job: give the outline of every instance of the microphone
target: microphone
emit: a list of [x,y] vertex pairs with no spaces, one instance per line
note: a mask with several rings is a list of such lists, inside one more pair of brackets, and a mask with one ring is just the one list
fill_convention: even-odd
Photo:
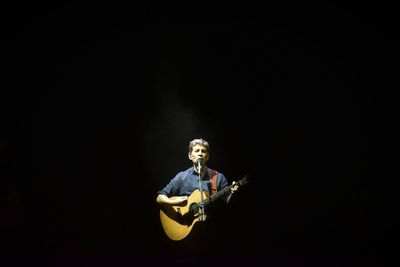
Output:
[[198,162],[198,171],[201,172],[202,162],[203,160],[202,159],[198,159],[197,164]]

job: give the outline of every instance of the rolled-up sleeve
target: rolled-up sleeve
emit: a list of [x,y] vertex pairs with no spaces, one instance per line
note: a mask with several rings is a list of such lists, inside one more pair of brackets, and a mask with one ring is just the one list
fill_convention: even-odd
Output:
[[224,188],[229,185],[227,180],[223,173],[218,172],[218,191],[222,190]]
[[178,191],[181,186],[182,182],[182,177],[181,173],[180,173],[176,175],[165,187],[158,191],[158,195],[159,194],[165,195],[169,197],[176,195]]

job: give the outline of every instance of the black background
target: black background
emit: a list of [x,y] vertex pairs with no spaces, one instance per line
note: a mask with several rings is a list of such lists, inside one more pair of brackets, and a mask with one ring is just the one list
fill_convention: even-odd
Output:
[[133,266],[144,260],[150,265],[167,260],[164,252],[168,243],[159,223],[156,194],[177,172],[188,167],[187,146],[191,139],[200,137],[209,141],[212,148],[209,165],[223,172],[229,181],[238,180],[245,174],[251,176],[250,183],[241,189],[234,203],[216,218],[216,225],[223,227],[215,240],[223,248],[214,259],[228,264],[261,262],[267,266],[384,266],[393,250],[390,245],[394,191],[390,178],[393,172],[391,154],[395,117],[394,70],[396,39],[394,7],[351,3],[297,4],[286,3],[263,6],[209,6],[161,8],[150,5],[60,2],[51,4],[8,4],[3,11],[3,74],[1,96],[1,193],[2,261],[11,266]]

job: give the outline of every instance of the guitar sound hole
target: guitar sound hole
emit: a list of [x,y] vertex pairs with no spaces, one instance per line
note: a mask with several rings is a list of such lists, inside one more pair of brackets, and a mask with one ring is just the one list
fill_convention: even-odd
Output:
[[189,210],[192,215],[193,213],[193,215],[198,213],[199,211],[199,205],[197,203],[193,203],[189,206]]

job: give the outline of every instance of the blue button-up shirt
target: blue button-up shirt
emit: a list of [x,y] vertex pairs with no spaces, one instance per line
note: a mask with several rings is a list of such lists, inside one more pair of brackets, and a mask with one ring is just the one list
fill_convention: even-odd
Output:
[[[196,173],[193,167],[192,167],[184,171],[180,172],[162,189],[157,193],[165,195],[169,197],[174,196],[189,196],[194,190],[199,189],[199,176],[197,172]],[[210,170],[207,166],[207,170],[204,177],[202,177],[201,185],[203,190],[207,192],[211,192],[210,175]],[[221,173],[217,171],[217,191],[219,191],[227,186],[228,186],[228,182],[225,176]]]

